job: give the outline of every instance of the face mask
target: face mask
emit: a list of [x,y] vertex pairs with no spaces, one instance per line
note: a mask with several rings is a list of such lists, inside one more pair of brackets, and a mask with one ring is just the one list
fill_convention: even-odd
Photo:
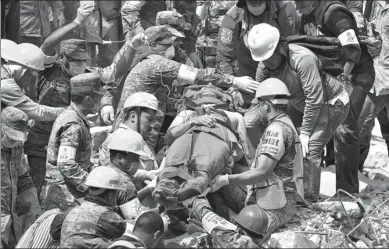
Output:
[[126,172],[131,176],[135,175],[135,174],[138,170],[140,167],[140,162],[132,162],[131,164],[130,162],[130,167],[128,171]]
[[86,62],[80,61],[76,61],[78,62],[69,62],[70,71],[75,75],[78,75],[84,73],[86,69]]

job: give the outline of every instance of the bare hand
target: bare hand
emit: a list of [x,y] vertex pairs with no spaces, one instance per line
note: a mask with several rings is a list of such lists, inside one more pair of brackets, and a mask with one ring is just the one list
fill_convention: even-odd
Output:
[[302,146],[303,158],[305,158],[309,153],[309,143],[310,139],[308,135],[302,134],[300,134],[300,141]]
[[103,120],[104,124],[108,125],[112,124],[115,118],[114,110],[112,106],[108,105],[105,105],[101,110],[101,114],[100,112],[101,117]]
[[196,125],[198,125],[210,127],[214,127],[215,125],[215,120],[208,115],[203,115],[199,116],[196,116],[196,117],[192,119],[192,123]]

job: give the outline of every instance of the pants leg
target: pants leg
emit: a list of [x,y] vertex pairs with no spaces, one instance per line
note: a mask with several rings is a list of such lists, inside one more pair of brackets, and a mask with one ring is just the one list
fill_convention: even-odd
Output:
[[380,111],[377,117],[377,118],[379,122],[383,139],[384,139],[388,149],[388,156],[389,154],[389,124],[388,113],[387,108],[384,108],[384,109]]
[[30,174],[37,191],[38,197],[40,197],[42,188],[44,184],[45,180],[46,168],[46,158],[37,156],[28,155],[27,157],[30,168]]
[[359,191],[358,171],[359,163],[359,135],[358,122],[367,94],[371,87],[372,82],[374,82],[374,73],[372,74],[364,74],[358,75],[354,78],[354,82],[357,82],[350,97],[350,111],[345,121],[337,128],[335,135],[335,150],[336,172],[336,188],[344,190],[351,193],[358,193]]
[[334,105],[324,104],[321,109],[317,122],[310,137],[309,148],[309,152],[303,163],[304,165],[304,174],[305,196],[306,200],[315,202],[319,198],[320,192],[321,163],[322,156],[322,152],[325,146],[331,138],[337,127],[343,122],[347,115],[349,108],[349,103],[345,106],[341,100],[337,100]]

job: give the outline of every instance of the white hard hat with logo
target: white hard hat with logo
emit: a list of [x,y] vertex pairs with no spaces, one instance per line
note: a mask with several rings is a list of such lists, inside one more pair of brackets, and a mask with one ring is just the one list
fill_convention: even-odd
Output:
[[111,134],[110,140],[108,144],[108,149],[111,150],[121,151],[129,153],[133,153],[138,155],[143,158],[150,158],[150,149],[146,143],[141,135],[137,132],[131,129],[119,129]]
[[248,38],[248,46],[251,52],[252,57],[254,61],[263,61],[269,59],[273,54],[278,44],[280,37],[280,33],[278,29],[266,23],[262,23],[254,26],[249,33]]
[[123,109],[130,109],[134,108],[139,107],[147,108],[156,111],[157,116],[161,116],[164,114],[158,108],[158,102],[157,98],[153,95],[149,93],[143,92],[138,92],[129,96],[126,100],[124,104]]
[[10,60],[11,57],[16,55],[14,54],[18,52],[17,46],[19,46],[14,42],[10,40],[6,39],[1,39],[1,58],[5,59],[6,60]]
[[27,43],[23,43],[18,45],[17,44],[16,51],[11,54],[10,55],[9,61],[12,61],[32,69],[36,70],[41,71],[45,69],[44,64],[46,57],[44,53],[43,53],[41,49],[33,44]]
[[121,186],[120,181],[120,176],[116,171],[116,170],[111,167],[103,166],[99,166],[91,171],[86,180],[85,185],[90,187],[102,189],[121,190],[126,190]]
[[[255,98],[258,99],[272,99],[271,103],[276,104],[287,104],[287,100],[290,95],[290,93],[285,83],[280,80],[276,78],[269,78],[265,80],[257,87]],[[278,98],[274,99],[275,96],[278,96]]]

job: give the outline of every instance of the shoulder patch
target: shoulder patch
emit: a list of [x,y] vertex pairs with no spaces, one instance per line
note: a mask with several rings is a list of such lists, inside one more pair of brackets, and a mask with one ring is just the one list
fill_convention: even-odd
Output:
[[220,38],[222,43],[226,44],[230,44],[232,42],[233,36],[233,31],[229,29],[225,28],[222,28],[221,31],[221,38]]

